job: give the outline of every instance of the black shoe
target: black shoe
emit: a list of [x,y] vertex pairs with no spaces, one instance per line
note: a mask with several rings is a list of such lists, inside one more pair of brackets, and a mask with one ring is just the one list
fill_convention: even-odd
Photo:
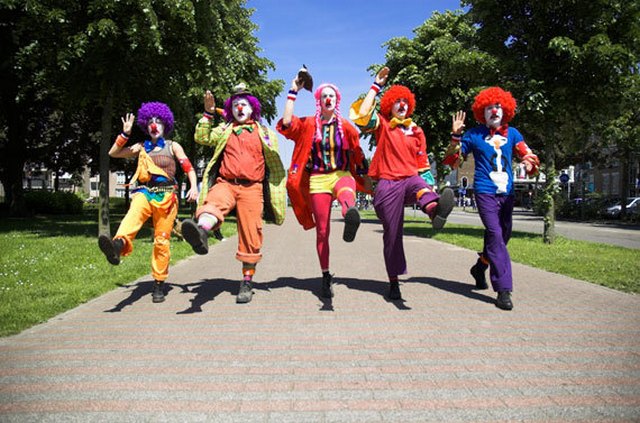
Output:
[[450,188],[445,188],[439,198],[437,208],[436,206],[435,216],[432,220],[432,225],[434,229],[438,230],[442,228],[445,224],[448,216],[451,212],[455,204],[455,198],[453,190]]
[[360,224],[360,216],[359,212],[356,207],[350,207],[347,211],[344,218],[345,224],[343,234],[343,240],[346,242],[352,242],[355,238],[358,229]]
[[501,309],[506,310],[512,310],[513,308],[513,304],[511,300],[511,293],[508,291],[500,291],[502,292],[498,292],[498,295],[496,301],[496,306]]
[[156,281],[154,284],[152,295],[152,302],[155,303],[160,303],[165,301],[164,286],[164,282]]
[[124,246],[123,240],[119,238],[112,240],[109,236],[102,234],[99,238],[98,242],[100,250],[104,253],[109,263],[113,265],[118,265],[120,262],[120,254]]
[[476,285],[476,289],[481,290],[488,289],[488,285],[486,281],[486,277],[485,273],[486,267],[479,261],[470,269],[470,273],[475,280]]
[[245,280],[243,279],[240,283],[239,293],[237,295],[236,299],[236,303],[249,303],[252,299],[253,293],[252,288],[252,284],[250,280]]
[[198,226],[193,220],[189,219],[185,219],[182,223],[182,235],[185,240],[191,245],[194,252],[200,255],[204,255],[208,253],[208,236],[206,231]]
[[389,291],[389,298],[392,300],[399,300],[402,298],[399,286],[399,281],[392,281],[390,282]]
[[321,292],[321,297],[324,298],[333,298],[334,296],[333,286],[332,279],[332,275],[328,272],[324,272],[323,274]]

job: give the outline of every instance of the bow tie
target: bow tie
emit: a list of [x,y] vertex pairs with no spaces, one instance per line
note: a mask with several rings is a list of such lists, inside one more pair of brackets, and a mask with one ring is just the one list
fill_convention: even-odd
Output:
[[392,129],[396,127],[397,126],[401,125],[405,127],[408,127],[412,125],[412,118],[400,119],[393,117],[390,122],[390,126]]
[[240,125],[234,126],[233,130],[236,135],[240,135],[244,129],[251,133],[252,132],[254,128],[253,124],[243,124],[245,125]]
[[490,136],[494,136],[496,132],[502,136],[507,138],[508,132],[508,124],[503,124],[505,125],[502,125],[497,128],[489,128]]
[[150,140],[145,140],[144,143],[144,147],[146,152],[148,153],[150,152],[156,147],[164,148],[165,146],[165,142],[164,138],[160,138],[155,142],[157,143],[154,143]]

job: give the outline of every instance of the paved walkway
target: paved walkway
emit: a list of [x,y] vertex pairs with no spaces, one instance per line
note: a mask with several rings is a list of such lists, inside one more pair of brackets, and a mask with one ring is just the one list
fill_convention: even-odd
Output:
[[333,302],[319,299],[319,275],[313,232],[303,232],[291,214],[283,227],[266,226],[264,259],[258,268],[254,300],[242,306],[235,303],[240,265],[234,259],[236,237],[215,246],[207,256],[193,257],[171,268],[171,289],[164,304],[151,304],[149,275],[20,334],[0,340],[0,422],[116,422],[215,421],[261,422],[556,421],[640,421],[640,298],[515,263],[515,309],[509,313],[495,308],[491,291],[474,291],[467,269],[475,261],[476,253],[428,239],[405,237],[410,272],[401,285],[404,300],[392,302],[385,298],[387,286],[382,258],[381,225],[365,221],[353,244],[341,242],[342,222],[332,222],[332,269],[339,284]]

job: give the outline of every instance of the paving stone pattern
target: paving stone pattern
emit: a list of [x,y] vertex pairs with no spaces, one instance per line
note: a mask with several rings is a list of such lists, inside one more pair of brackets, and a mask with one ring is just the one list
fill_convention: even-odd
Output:
[[[476,258],[475,252],[411,235],[404,238],[410,272],[401,279],[402,301],[386,300],[388,286],[382,256],[382,229],[377,221],[364,221],[354,243],[343,243],[340,215],[333,214],[330,257],[337,284],[333,301],[319,298],[320,276],[313,231],[303,231],[291,213],[282,227],[265,226],[264,258],[257,268],[254,300],[248,304],[235,304],[241,265],[234,258],[237,240],[234,236],[210,249],[209,255],[192,257],[171,268],[167,300],[160,304],[152,304],[150,274],[20,334],[0,340],[0,422],[313,422],[534,421],[541,422],[640,421],[640,298],[514,263],[514,311],[497,310],[492,291],[475,291],[468,270]],[[149,260],[135,254],[126,260]]]

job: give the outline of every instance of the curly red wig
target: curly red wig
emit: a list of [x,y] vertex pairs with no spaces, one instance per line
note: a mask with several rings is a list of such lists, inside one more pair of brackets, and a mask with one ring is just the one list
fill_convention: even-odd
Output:
[[387,118],[391,118],[392,105],[398,100],[405,98],[408,102],[408,108],[406,116],[407,117],[411,116],[415,108],[415,96],[407,87],[400,85],[392,85],[384,94],[381,99],[380,110],[381,114]]
[[487,106],[498,103],[501,105],[503,112],[502,124],[507,123],[515,116],[516,105],[516,101],[510,92],[504,90],[499,87],[489,87],[489,88],[482,90],[475,98],[472,108],[475,119],[481,123],[486,123],[484,115],[484,108]]

